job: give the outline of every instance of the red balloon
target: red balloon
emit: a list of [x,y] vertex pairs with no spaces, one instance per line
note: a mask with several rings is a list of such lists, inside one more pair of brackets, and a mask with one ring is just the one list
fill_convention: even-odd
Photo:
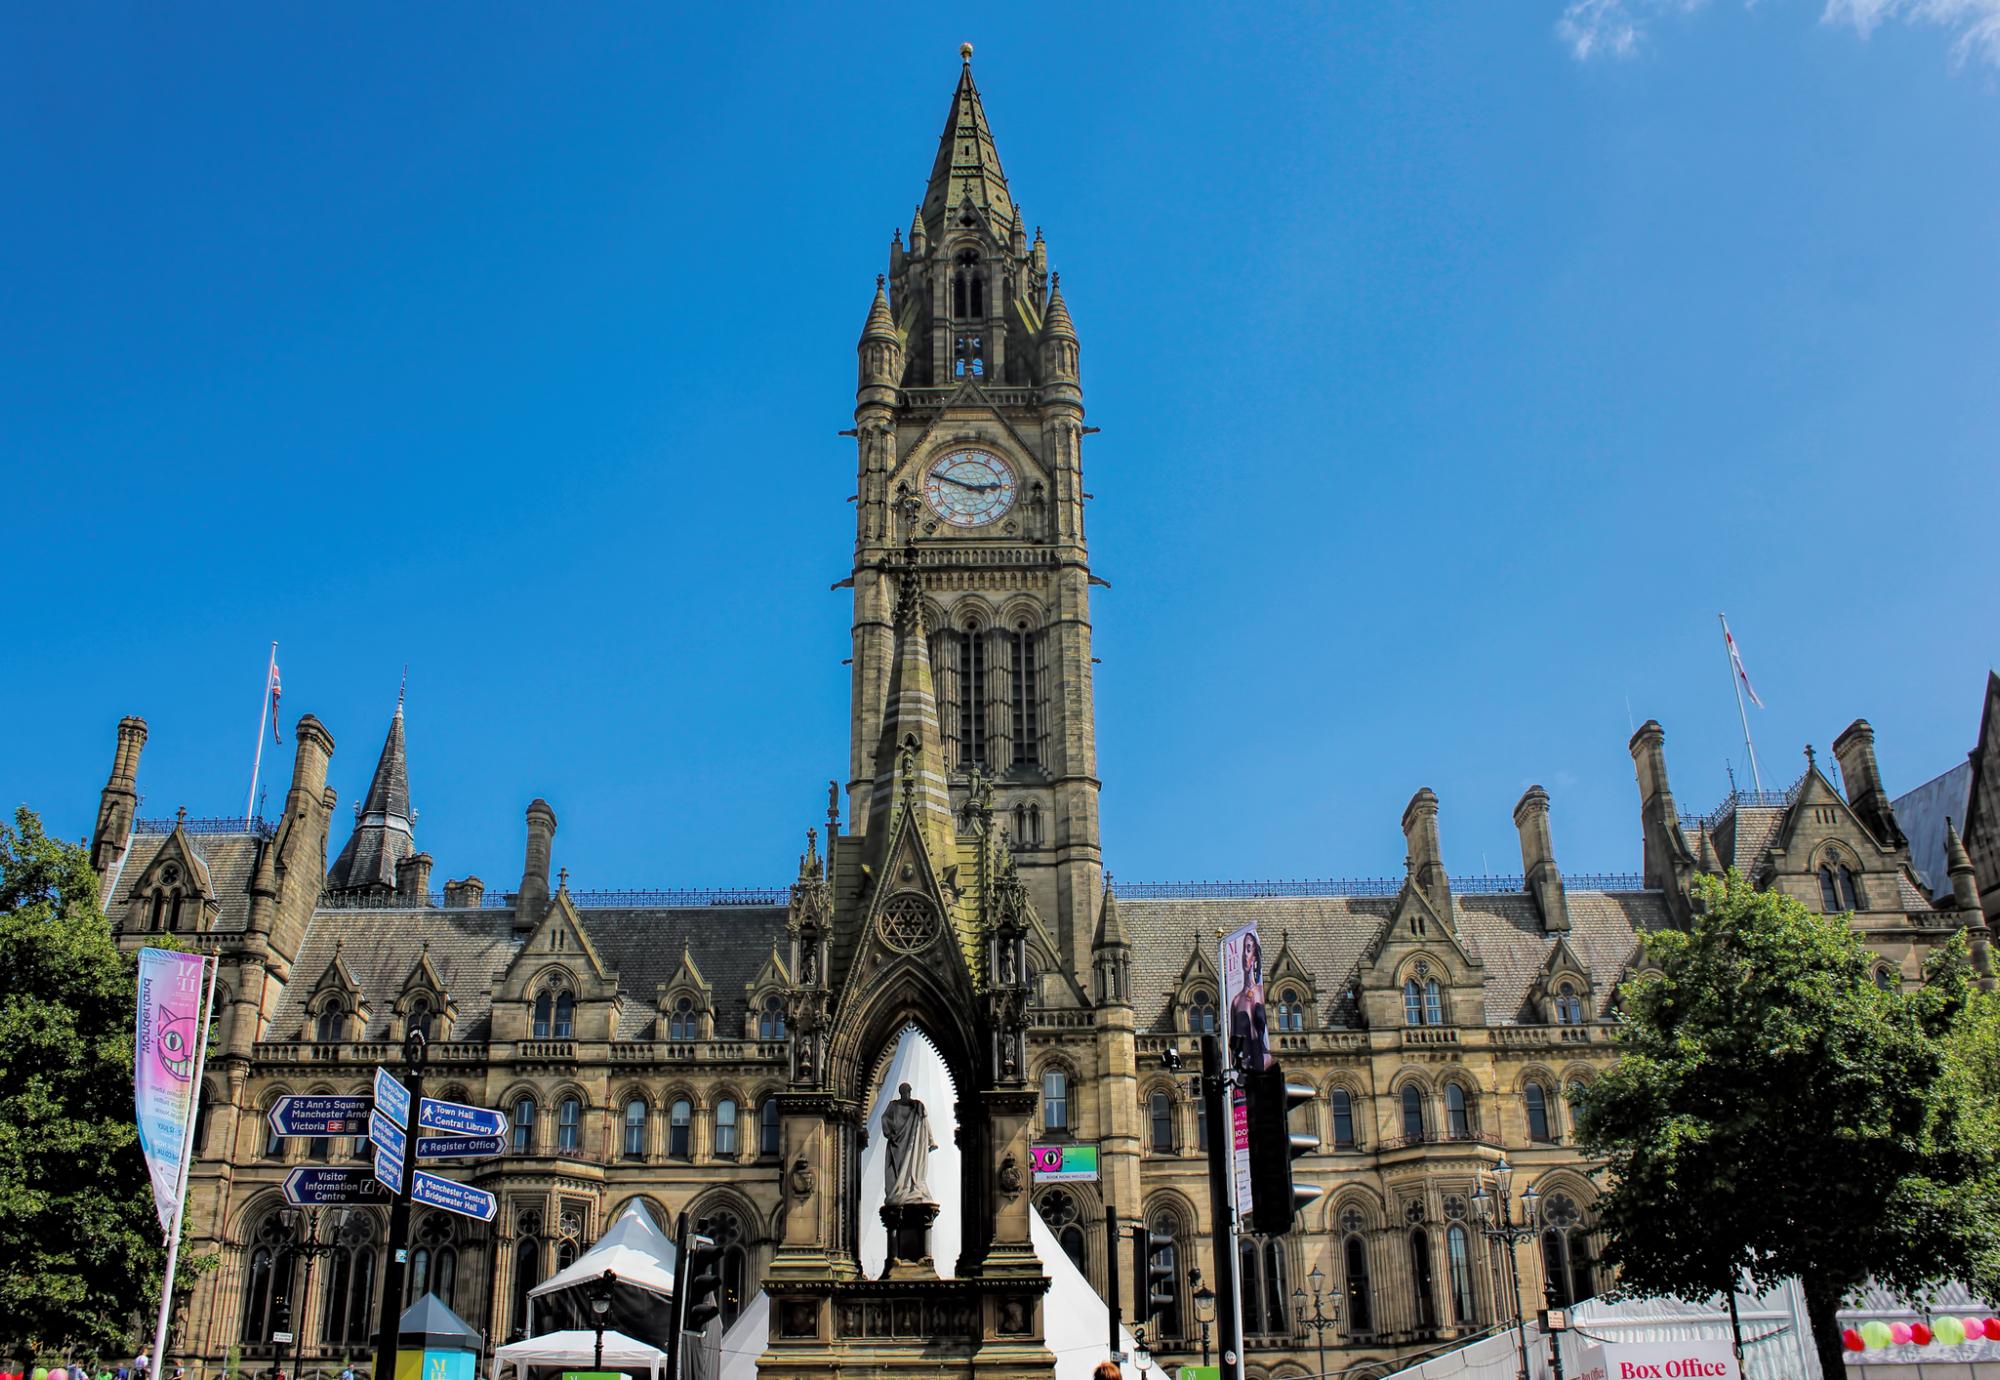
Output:
[[2000,1318],[1988,1317],[1983,1320],[1985,1336],[1989,1339],[2000,1340]]
[[1842,1338],[1843,1345],[1848,1351],[1859,1352],[1866,1350],[1865,1344],[1860,1334],[1855,1328],[1843,1329]]
[[1919,1345],[1928,1345],[1934,1340],[1934,1334],[1928,1326],[1921,1322],[1911,1324],[1912,1341]]

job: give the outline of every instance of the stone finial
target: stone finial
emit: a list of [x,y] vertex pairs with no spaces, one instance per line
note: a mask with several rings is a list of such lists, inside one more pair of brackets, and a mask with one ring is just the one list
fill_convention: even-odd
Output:
[[970,41],[961,43],[959,51],[963,64],[969,66],[974,50],[974,45]]

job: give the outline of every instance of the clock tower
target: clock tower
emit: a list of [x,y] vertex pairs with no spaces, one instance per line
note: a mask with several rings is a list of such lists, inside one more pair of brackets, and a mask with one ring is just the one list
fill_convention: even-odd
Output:
[[1023,883],[1059,953],[1046,956],[1082,984],[1087,977],[1101,884],[1089,607],[1080,450],[1084,429],[1076,334],[1038,227],[1031,234],[1010,192],[974,79],[969,43],[933,167],[906,244],[897,232],[861,336],[855,417],[859,472],[855,542],[850,817],[858,828],[868,821],[894,647],[894,611],[900,572],[915,560],[945,766],[955,807],[988,790],[995,819],[1007,831]]

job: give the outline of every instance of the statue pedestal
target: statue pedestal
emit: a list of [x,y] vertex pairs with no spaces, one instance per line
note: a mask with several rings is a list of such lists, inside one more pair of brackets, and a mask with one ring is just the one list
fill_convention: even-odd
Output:
[[937,1278],[934,1261],[929,1248],[929,1234],[941,1208],[937,1203],[909,1202],[883,1205],[879,1212],[886,1230],[887,1244],[882,1279]]

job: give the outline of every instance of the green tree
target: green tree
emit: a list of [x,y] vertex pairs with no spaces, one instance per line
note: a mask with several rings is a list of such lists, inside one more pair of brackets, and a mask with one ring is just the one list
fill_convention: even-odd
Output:
[[0,823],[0,1242],[0,1355],[48,1355],[70,1346],[80,1355],[108,1356],[128,1348],[138,1320],[156,1310],[165,1252],[133,1116],[135,963],[116,948],[96,899],[96,881],[84,849],[46,836],[36,815],[22,806],[11,829]]
[[1869,1277],[1913,1294],[1947,1278],[1994,1279],[1996,1184],[1993,1115],[1979,1104],[1996,1075],[1970,1076],[1967,1069],[2000,1048],[1992,997],[1975,991],[1961,941],[1939,956],[1926,983],[1905,992],[1876,985],[1871,957],[1841,916],[1817,916],[1788,896],[1756,890],[1733,871],[1725,882],[1700,880],[1693,926],[1646,936],[1649,971],[1625,985],[1619,1063],[1579,1097],[1579,1130],[1587,1148],[1609,1160],[1612,1181],[1601,1204],[1609,1259],[1628,1291],[1704,1298],[1728,1287],[1744,1269],[1761,1289],[1791,1275],[1801,1279],[1817,1351],[1828,1377],[1844,1373],[1837,1309]]

